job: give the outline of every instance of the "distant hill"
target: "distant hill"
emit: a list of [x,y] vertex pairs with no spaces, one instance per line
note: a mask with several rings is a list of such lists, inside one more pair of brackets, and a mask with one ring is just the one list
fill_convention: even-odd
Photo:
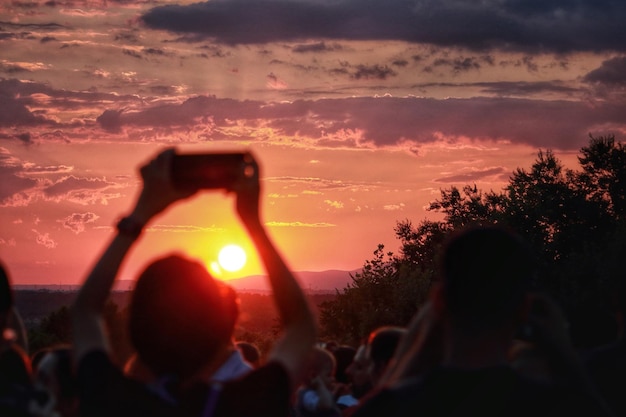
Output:
[[[335,293],[335,289],[342,290],[351,280],[350,276],[360,271],[358,270],[349,271],[339,270],[328,270],[316,272],[307,271],[295,272],[297,279],[306,292],[315,293]],[[255,292],[264,293],[269,291],[269,285],[265,275],[254,275],[241,278],[229,280],[227,283],[238,291]],[[64,292],[74,292],[78,290],[79,285],[65,285],[52,284],[48,285],[14,285],[14,289],[18,291],[41,291]],[[114,291],[127,291],[132,290],[135,281],[129,280],[120,280],[115,283]]]
[[[351,271],[335,270],[326,270],[328,271],[313,272],[307,271],[295,272],[296,277],[305,291],[311,293],[335,293],[335,289],[342,290],[347,284],[351,282],[351,275],[354,275],[358,270]],[[265,292],[270,290],[268,281],[266,275],[255,275],[237,279],[229,280],[227,283],[238,291]]]

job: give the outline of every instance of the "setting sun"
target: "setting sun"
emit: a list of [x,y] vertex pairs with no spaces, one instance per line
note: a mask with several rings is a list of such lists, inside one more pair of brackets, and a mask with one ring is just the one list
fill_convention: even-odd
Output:
[[239,246],[234,244],[230,244],[222,248],[219,253],[218,258],[219,266],[223,269],[230,272],[235,272],[241,269],[246,263],[247,258],[244,250]]

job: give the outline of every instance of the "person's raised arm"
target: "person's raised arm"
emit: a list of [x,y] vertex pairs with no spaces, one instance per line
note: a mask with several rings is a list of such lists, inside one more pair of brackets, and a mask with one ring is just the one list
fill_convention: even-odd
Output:
[[289,373],[293,389],[301,376],[314,347],[317,335],[316,323],[307,299],[293,274],[284,261],[268,235],[260,219],[259,200],[260,193],[259,174],[259,168],[255,165],[255,173],[236,188],[237,198],[237,211],[243,223],[255,245],[268,275],[278,313],[283,326],[283,335],[276,343],[268,356],[268,361],[276,361],[281,363]]
[[104,332],[102,316],[104,306],[119,270],[129,250],[133,245],[144,227],[153,217],[164,210],[175,201],[191,196],[196,191],[181,191],[174,188],[170,180],[171,159],[175,151],[171,149],[160,153],[157,157],[141,167],[140,171],[143,182],[143,188],[130,214],[119,222],[115,234],[83,284],[72,306],[71,312],[74,355],[74,360],[77,365],[83,356],[90,351],[96,349],[108,351],[108,342]]

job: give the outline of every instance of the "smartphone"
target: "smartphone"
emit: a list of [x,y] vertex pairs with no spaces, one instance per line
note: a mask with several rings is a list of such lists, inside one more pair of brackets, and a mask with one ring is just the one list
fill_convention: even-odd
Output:
[[174,186],[179,189],[232,189],[236,183],[254,175],[255,166],[253,164],[254,160],[250,152],[217,152],[215,153],[175,154],[172,159],[171,175]]

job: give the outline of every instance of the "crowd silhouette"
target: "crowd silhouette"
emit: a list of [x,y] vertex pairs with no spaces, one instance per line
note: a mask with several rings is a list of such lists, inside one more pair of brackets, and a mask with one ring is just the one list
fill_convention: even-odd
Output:
[[199,194],[202,189],[176,186],[170,178],[174,149],[167,149],[141,167],[142,188],[131,210],[116,224],[116,230],[81,287],[72,307],[72,344],[52,347],[30,354],[25,330],[15,306],[8,271],[0,267],[0,416],[108,416],[216,417],[221,416],[323,417],[348,416],[552,416],[557,415],[626,416],[623,388],[626,347],[623,336],[613,344],[579,352],[571,342],[566,316],[548,295],[532,292],[529,285],[537,268],[527,244],[513,231],[492,224],[468,227],[451,234],[441,251],[438,277],[427,302],[405,327],[382,327],[374,330],[358,347],[319,341],[316,320],[306,296],[265,229],[260,213],[261,171],[252,154],[248,154],[246,174],[226,187],[235,200],[235,210],[264,264],[281,324],[281,335],[263,356],[256,346],[233,339],[239,313],[237,294],[228,286],[213,278],[202,264],[179,253],[168,253],[154,260],[138,276],[129,307],[129,334],[135,353],[126,364],[116,363],[103,322],[104,307],[121,267],[149,223],[173,205]]

